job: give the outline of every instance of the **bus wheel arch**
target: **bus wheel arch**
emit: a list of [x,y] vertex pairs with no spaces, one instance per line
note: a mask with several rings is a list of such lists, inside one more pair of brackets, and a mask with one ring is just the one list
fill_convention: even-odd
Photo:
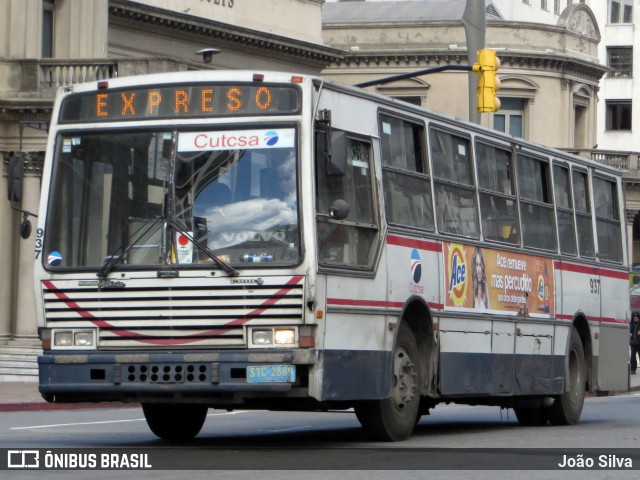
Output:
[[595,384],[595,380],[593,377],[593,347],[591,339],[591,330],[587,319],[581,311],[574,318],[572,325],[577,331],[583,345],[584,355],[587,372],[586,380],[587,384],[586,387],[587,391],[592,390]]
[[433,338],[433,327],[428,309],[424,303],[419,301],[412,301],[407,304],[397,324],[390,365],[391,387],[388,398],[377,400],[360,402],[355,405],[355,413],[368,436],[376,441],[397,441],[406,439],[410,436],[417,421],[422,414],[421,407],[428,375],[424,373],[430,371],[433,363],[429,359]]
[[412,297],[406,304],[400,317],[398,322],[406,322],[413,332],[417,342],[420,365],[423,376],[422,388],[420,392],[422,396],[435,396],[437,391],[437,373],[438,353],[437,344],[433,322],[433,317],[429,307],[423,299],[419,297]]

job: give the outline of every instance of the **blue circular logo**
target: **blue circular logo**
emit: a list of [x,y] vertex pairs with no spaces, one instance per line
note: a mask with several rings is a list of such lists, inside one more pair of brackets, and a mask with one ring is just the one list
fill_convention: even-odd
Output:
[[278,133],[275,131],[268,131],[265,135],[265,141],[267,146],[273,146],[278,143],[279,138]]
[[416,249],[413,249],[411,253],[411,269],[413,281],[418,284],[420,280],[422,272],[422,264],[419,253]]
[[60,252],[56,251],[52,252],[48,255],[48,264],[51,266],[58,266],[61,264],[62,260],[62,256]]

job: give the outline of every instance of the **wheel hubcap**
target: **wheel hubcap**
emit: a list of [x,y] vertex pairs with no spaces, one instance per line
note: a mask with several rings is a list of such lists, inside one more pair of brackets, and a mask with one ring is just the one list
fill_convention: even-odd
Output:
[[394,377],[393,399],[396,407],[400,410],[404,409],[416,396],[416,379],[417,375],[415,366],[408,354],[406,350],[402,348],[398,348],[395,353],[394,364]]

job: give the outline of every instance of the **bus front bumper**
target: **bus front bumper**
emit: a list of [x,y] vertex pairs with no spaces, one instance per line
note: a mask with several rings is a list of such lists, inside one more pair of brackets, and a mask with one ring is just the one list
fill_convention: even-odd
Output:
[[91,353],[46,351],[38,358],[39,370],[39,390],[47,401],[68,403],[113,401],[134,402],[148,401],[157,402],[165,401],[202,402],[218,399],[222,402],[236,403],[240,397],[245,398],[277,395],[286,397],[306,396],[310,369],[317,361],[317,351],[312,349],[287,350],[150,353],[96,352]]

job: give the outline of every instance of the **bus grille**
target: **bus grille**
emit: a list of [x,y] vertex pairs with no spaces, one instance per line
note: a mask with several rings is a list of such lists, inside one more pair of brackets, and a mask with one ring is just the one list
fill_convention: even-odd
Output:
[[303,309],[303,276],[289,277],[268,277],[252,280],[222,278],[144,279],[109,282],[106,286],[95,280],[54,280],[42,282],[45,315],[47,328],[71,328],[98,327],[98,348],[102,350],[135,348],[140,349],[193,348],[203,347],[228,348],[246,346],[246,326],[260,326],[296,325],[302,323]]

